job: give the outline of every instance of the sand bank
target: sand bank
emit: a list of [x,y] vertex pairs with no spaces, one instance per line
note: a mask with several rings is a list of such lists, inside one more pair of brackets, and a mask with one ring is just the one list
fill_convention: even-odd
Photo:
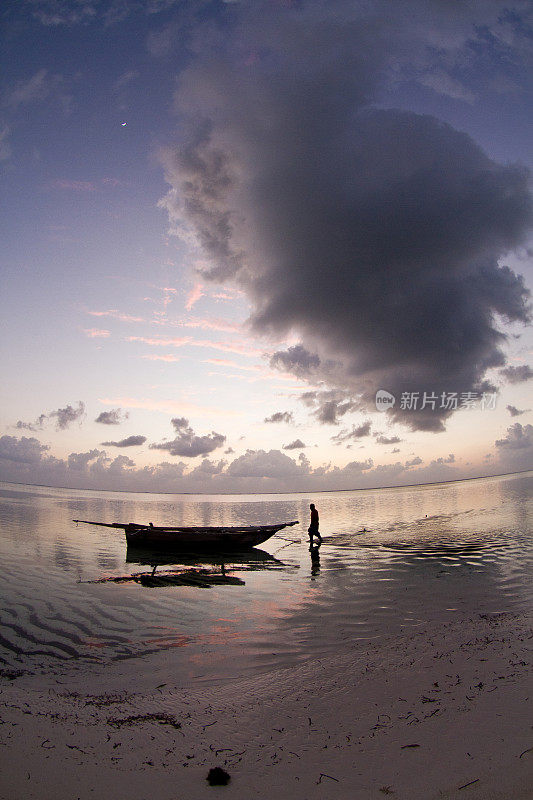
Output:
[[[115,666],[97,676],[78,677],[53,684],[35,676],[0,679],[0,756],[2,760],[1,800],[64,800],[100,797],[169,800],[277,798],[370,800],[389,797],[407,800],[525,800],[533,797],[533,686],[531,680],[531,620],[515,614],[487,615],[475,614],[364,646],[359,645],[344,653],[242,681],[184,689],[160,668],[135,676]],[[227,787],[210,787],[205,779],[210,767],[221,766],[232,776]]]

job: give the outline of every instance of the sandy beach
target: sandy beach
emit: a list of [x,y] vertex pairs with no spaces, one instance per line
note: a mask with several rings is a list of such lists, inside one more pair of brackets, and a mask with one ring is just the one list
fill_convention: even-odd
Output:
[[[138,672],[127,666],[106,668],[98,674],[63,679],[5,673],[1,679],[0,740],[3,767],[0,782],[1,800],[112,797],[132,800],[223,797],[241,799],[270,797],[374,799],[388,796],[410,800],[473,798],[480,800],[522,800],[533,797],[533,687],[531,679],[532,620],[516,613],[458,615],[453,620],[347,650],[343,653],[243,680],[186,688],[176,684],[162,660]],[[209,769],[219,766],[231,776],[227,786],[210,786],[206,779]]]

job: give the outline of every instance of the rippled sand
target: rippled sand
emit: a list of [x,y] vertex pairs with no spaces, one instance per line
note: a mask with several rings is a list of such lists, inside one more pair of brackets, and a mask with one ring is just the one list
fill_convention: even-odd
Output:
[[156,795],[163,800],[212,797],[214,789],[205,781],[210,769],[221,766],[232,778],[223,795],[244,800],[254,797],[328,798],[378,798],[388,795],[409,800],[468,797],[483,800],[524,800],[533,796],[533,752],[531,701],[531,628],[524,617],[506,614],[465,617],[407,636],[394,637],[288,669],[277,670],[251,679],[186,690],[176,684],[162,662],[141,675],[114,668],[88,683],[81,679],[40,684],[23,677],[2,681],[0,741],[6,769],[0,779],[1,798],[90,797],[100,795],[138,800]]

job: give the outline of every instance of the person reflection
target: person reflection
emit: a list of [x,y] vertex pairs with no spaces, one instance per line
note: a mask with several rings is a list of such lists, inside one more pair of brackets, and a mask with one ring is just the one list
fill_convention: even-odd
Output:
[[315,544],[311,542],[309,550],[311,557],[311,575],[313,576],[317,575],[320,571],[320,564],[319,549],[321,543]]

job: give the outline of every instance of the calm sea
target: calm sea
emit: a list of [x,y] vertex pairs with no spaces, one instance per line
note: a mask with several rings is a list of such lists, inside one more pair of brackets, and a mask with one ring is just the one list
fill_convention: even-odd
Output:
[[[532,606],[533,543],[532,504],[533,472],[509,476],[419,487],[316,494],[197,496],[115,493],[0,484],[0,535],[2,602],[2,625],[0,635],[0,668],[55,676],[108,670],[128,664],[139,673],[165,669],[178,684],[251,674],[323,655],[461,614],[530,610]],[[248,524],[300,520],[300,525],[284,530],[247,559],[226,561],[223,569],[240,583],[207,587],[183,585],[146,586],[137,577],[152,572],[153,562],[127,550],[123,531],[75,524],[73,518],[191,525]],[[306,542],[310,500],[319,507],[323,540],[319,563],[312,563]],[[196,563],[175,557],[157,567],[156,576],[177,575],[193,568],[221,573],[219,560]]]

